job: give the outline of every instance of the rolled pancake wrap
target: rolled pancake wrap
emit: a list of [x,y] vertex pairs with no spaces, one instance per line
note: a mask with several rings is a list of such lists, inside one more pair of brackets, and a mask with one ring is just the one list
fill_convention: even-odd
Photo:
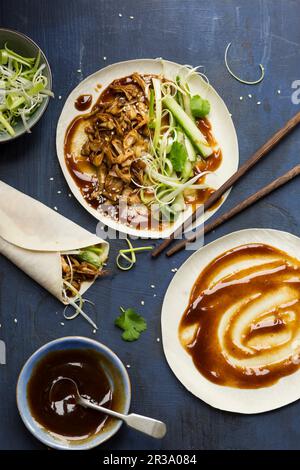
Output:
[[[109,250],[109,244],[102,239],[86,230],[40,202],[30,197],[1,181],[0,182],[0,253],[8,259],[62,302],[67,305],[68,301],[63,297],[63,284],[61,260],[60,256],[62,252],[81,249],[93,245],[101,245],[103,249],[103,259],[107,258]],[[81,295],[93,284],[94,280],[82,282],[80,291]]]

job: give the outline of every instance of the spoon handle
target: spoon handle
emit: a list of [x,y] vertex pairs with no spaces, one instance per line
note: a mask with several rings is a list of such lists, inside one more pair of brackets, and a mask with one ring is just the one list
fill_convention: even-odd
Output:
[[125,421],[125,419],[127,415],[124,415],[115,411],[100,405],[98,405],[80,396],[78,399],[78,403],[82,406],[86,408],[90,408],[98,411],[108,415]]
[[108,408],[102,407],[104,406],[97,405],[82,397],[80,397],[79,402],[82,406],[94,409],[101,412],[119,419],[123,420],[128,426],[151,436],[155,438],[161,438],[165,436],[166,432],[166,427],[165,423],[155,419],[132,413],[133,414],[125,415],[117,412]]
[[124,416],[124,420],[127,425],[139,431],[156,438],[160,439],[164,437],[166,433],[166,427],[165,423],[155,419],[136,414],[132,413]]

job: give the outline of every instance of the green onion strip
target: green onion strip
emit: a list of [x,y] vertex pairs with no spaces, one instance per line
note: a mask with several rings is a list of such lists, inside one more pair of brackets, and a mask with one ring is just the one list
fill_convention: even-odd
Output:
[[226,48],[225,53],[225,65],[227,69],[231,76],[241,83],[248,85],[255,85],[260,83],[263,79],[265,75],[265,70],[263,65],[261,64],[259,64],[259,66],[261,73],[260,77],[256,80],[254,81],[250,81],[244,80],[237,76],[231,69],[228,64],[228,52],[231,45],[231,43],[229,43]]
[[[84,299],[77,289],[73,288],[75,287],[67,281],[63,280],[63,284],[69,288],[73,292],[75,296],[74,298],[69,298],[66,293],[65,288],[63,291],[64,297],[67,304],[64,310],[63,315],[66,320],[72,320],[76,318],[80,313],[86,321],[92,325],[95,330],[99,328],[95,323],[82,309],[84,303],[89,303],[95,305],[90,300]],[[70,315],[67,315],[66,312],[69,306],[72,306],[75,310],[74,314]]]
[[[125,271],[132,269],[136,262],[136,254],[137,252],[148,251],[153,249],[153,247],[151,246],[140,247],[134,248],[131,242],[127,237],[126,240],[129,248],[127,249],[122,249],[120,250],[116,259],[116,263],[119,269]],[[121,259],[125,260],[127,264],[126,265],[121,263]]]

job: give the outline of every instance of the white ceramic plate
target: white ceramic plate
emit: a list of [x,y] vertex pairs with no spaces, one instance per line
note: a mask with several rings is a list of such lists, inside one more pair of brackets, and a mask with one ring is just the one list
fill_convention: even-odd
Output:
[[208,404],[219,409],[234,412],[248,414],[260,413],[279,408],[300,399],[300,370],[291,375],[284,377],[272,386],[255,389],[241,389],[217,385],[205,378],[195,367],[191,357],[183,348],[178,337],[178,328],[180,320],[188,304],[191,289],[202,270],[216,257],[226,251],[240,245],[251,243],[265,243],[286,252],[295,258],[299,258],[300,248],[300,238],[288,233],[270,229],[248,229],[235,232],[221,238],[201,248],[188,259],[177,272],[169,286],[165,296],[162,311],[162,335],[164,352],[169,365],[176,376],[189,391]]
[[[169,78],[174,78],[180,65],[165,60],[163,66],[161,60],[147,59],[139,59],[113,64],[89,76],[76,87],[67,98],[58,122],[56,139],[57,153],[61,167],[70,189],[81,205],[97,219],[111,228],[131,235],[149,238],[166,238],[174,228],[179,227],[188,216],[187,212],[182,214],[173,226],[167,228],[163,231],[147,230],[138,230],[117,222],[102,214],[87,203],[69,172],[65,162],[64,151],[64,140],[67,129],[72,120],[79,114],[74,105],[77,98],[83,94],[91,94],[94,104],[98,98],[100,93],[115,79],[127,76],[135,72],[146,74],[158,74],[162,73]],[[231,116],[225,104],[216,91],[199,77],[195,76],[190,82],[190,87],[193,94],[199,94],[208,99],[211,105],[210,120],[213,132],[222,150],[223,158],[222,163],[216,172],[214,183],[215,188],[221,186],[238,168],[239,155],[237,137]],[[205,219],[209,218],[218,208],[206,214]],[[95,91],[97,85],[102,85],[101,91]]]

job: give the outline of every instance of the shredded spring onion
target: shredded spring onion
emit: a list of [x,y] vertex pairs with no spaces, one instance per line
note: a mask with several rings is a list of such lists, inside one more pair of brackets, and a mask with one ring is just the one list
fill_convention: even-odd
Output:
[[195,182],[199,180],[202,177],[206,175],[211,173],[210,171],[206,171],[196,175],[188,181],[184,183],[180,182],[176,179],[170,177],[164,176],[156,172],[152,169],[150,169],[150,177],[151,177],[169,186],[170,187],[177,188],[183,190],[187,188],[194,189],[204,189],[208,188],[208,185],[204,183],[202,184],[195,184]]
[[[209,102],[203,96],[193,96],[190,79],[196,76],[200,76],[204,84],[204,90],[209,89],[207,77],[200,72],[199,67],[183,66],[178,69],[176,76],[169,78],[154,77],[148,91],[149,109],[149,127],[152,131],[150,137],[150,146],[149,153],[141,155],[140,159],[144,164],[144,179],[142,183],[133,181],[140,189],[141,201],[154,208],[155,219],[162,220],[164,215],[173,220],[178,214],[186,209],[185,198],[185,190],[192,190],[197,198],[196,191],[205,189],[210,186],[205,183],[201,184],[197,181],[209,171],[198,175],[197,163],[213,154],[215,149],[210,146],[197,124],[197,118],[191,107],[192,101],[197,97],[198,109],[200,104],[205,103],[208,110]],[[117,264],[122,259],[127,263],[125,267],[131,269],[135,262],[134,253],[130,246],[127,254],[122,249],[117,258]]]
[[[116,259],[116,263],[119,269],[125,271],[130,270],[135,265],[136,261],[136,255],[135,253],[139,252],[152,250],[153,248],[152,246],[140,247],[138,247],[134,248],[131,242],[127,237],[126,240],[129,248],[127,249],[122,249],[120,250]],[[124,259],[126,262],[126,264],[121,264],[121,259]]]
[[257,80],[253,81],[249,81],[242,79],[235,74],[231,69],[228,64],[228,52],[230,47],[232,43],[229,43],[226,48],[225,53],[225,58],[224,56],[225,61],[225,65],[227,69],[231,76],[241,83],[248,85],[255,85],[260,83],[264,78],[265,74],[265,70],[263,65],[261,64],[259,64],[259,66],[261,73],[260,77]]
[[47,78],[44,74],[45,64],[40,65],[40,52],[36,58],[29,58],[21,56],[8,48],[6,43],[4,48],[0,50],[0,133],[7,133],[13,137],[15,134],[15,125],[21,120],[27,132],[30,132],[29,121],[30,117],[49,96],[54,96],[51,90],[47,89],[48,83]]
[[[63,315],[66,320],[72,320],[76,318],[80,313],[86,321],[92,325],[95,330],[99,328],[95,323],[82,309],[84,303],[89,303],[93,305],[93,303],[88,300],[83,298],[81,294],[74,287],[72,284],[65,280],[63,280],[64,285],[66,286],[74,293],[75,297],[73,298],[68,297],[64,289],[63,291],[64,297],[67,304],[64,310]],[[66,313],[69,306],[72,306],[75,310],[74,314],[69,316]]]

